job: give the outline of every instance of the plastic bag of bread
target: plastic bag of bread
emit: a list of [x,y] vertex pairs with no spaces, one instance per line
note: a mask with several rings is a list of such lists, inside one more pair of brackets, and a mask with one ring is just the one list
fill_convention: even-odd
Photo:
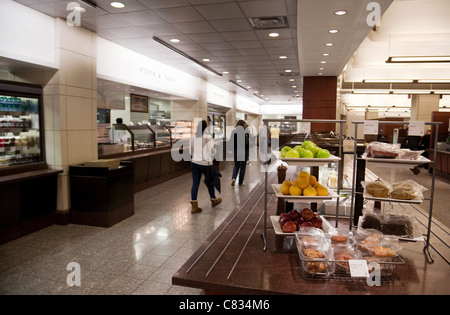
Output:
[[366,146],[365,153],[366,157],[375,158],[383,158],[394,159],[398,158],[399,152],[398,152],[400,148],[399,144],[395,144],[385,143],[375,141],[370,143]]
[[390,193],[390,197],[394,199],[405,200],[411,200],[416,199],[423,200],[423,192],[427,190],[426,188],[411,180],[402,181],[398,182],[392,184],[392,189]]
[[386,182],[380,179],[370,182],[361,182],[361,184],[364,188],[366,193],[374,197],[381,198],[388,198],[391,191],[392,191],[392,187]]

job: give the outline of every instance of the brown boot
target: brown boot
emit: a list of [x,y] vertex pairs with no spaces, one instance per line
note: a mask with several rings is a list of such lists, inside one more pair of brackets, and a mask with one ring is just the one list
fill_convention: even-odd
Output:
[[202,208],[199,208],[198,205],[198,201],[190,201],[192,207],[191,212],[193,214],[197,213],[202,211]]
[[218,205],[222,202],[222,199],[220,198],[214,198],[216,199],[211,198],[211,205],[212,207],[216,207]]

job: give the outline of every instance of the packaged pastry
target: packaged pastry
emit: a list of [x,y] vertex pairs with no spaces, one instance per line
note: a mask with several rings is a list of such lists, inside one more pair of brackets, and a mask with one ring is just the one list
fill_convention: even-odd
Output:
[[427,190],[426,188],[412,180],[408,180],[404,181],[397,182],[392,184],[392,190],[390,194],[391,198],[396,199],[406,200],[419,199],[423,199],[423,191]]
[[346,246],[348,244],[353,244],[353,235],[348,229],[342,228],[334,228],[336,229],[332,229],[329,233],[328,232],[331,244],[344,245]]
[[381,220],[379,216],[376,213],[368,212],[364,214],[361,223],[361,227],[365,229],[374,229],[379,230],[381,227]]
[[375,197],[381,198],[385,198],[389,197],[389,194],[391,190],[391,188],[389,184],[380,179],[375,180],[375,181],[367,183],[366,182],[362,183],[365,187],[366,192],[372,196]]
[[361,255],[360,251],[356,249],[352,246],[348,246],[344,247],[339,246],[334,248],[334,259],[336,262],[336,271],[340,270],[345,272],[348,273],[350,272],[348,261],[351,260],[356,259],[360,259]]
[[398,155],[399,146],[387,143],[377,142],[376,141],[368,144],[365,150],[365,153],[367,157],[376,158],[382,158],[395,159],[399,156]]
[[302,269],[312,275],[326,275],[330,270],[331,249],[329,244],[324,237],[319,234],[311,235],[301,235],[297,234],[297,246],[302,264]]
[[412,237],[412,224],[410,216],[398,215],[386,215],[382,222],[381,232],[386,235],[393,235],[403,237]]

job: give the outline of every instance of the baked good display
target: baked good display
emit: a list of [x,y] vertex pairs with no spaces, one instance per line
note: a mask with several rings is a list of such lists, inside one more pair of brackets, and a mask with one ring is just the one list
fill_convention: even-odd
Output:
[[[316,273],[322,273],[326,272],[328,268],[328,264],[325,262],[320,262],[322,261],[315,262],[307,261],[304,265],[304,266],[308,272],[315,274]],[[309,259],[325,259],[326,255],[319,251],[320,250],[312,249],[304,249],[304,255]]]
[[379,179],[369,183],[366,183],[365,188],[368,194],[369,194],[374,197],[385,198],[389,197],[390,188],[388,184],[383,181]]
[[387,247],[381,246],[377,246],[373,248],[372,247],[370,251],[377,257],[384,258],[389,258],[394,257],[398,254],[395,251]]
[[366,251],[381,244],[381,242],[384,236],[379,234],[371,234],[358,244],[358,247],[363,250],[367,250]]
[[348,252],[343,252],[335,255],[336,263],[339,266],[344,268],[345,269],[349,268],[349,264],[346,261],[354,259],[356,259],[357,258],[350,253]]

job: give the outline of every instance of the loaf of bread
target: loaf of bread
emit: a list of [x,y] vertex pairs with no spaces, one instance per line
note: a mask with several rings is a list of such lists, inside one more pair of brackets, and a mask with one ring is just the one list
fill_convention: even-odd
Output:
[[404,183],[400,183],[398,184],[393,184],[392,187],[392,191],[390,194],[391,198],[403,200],[410,200],[416,198],[416,195],[414,187],[412,185]]

